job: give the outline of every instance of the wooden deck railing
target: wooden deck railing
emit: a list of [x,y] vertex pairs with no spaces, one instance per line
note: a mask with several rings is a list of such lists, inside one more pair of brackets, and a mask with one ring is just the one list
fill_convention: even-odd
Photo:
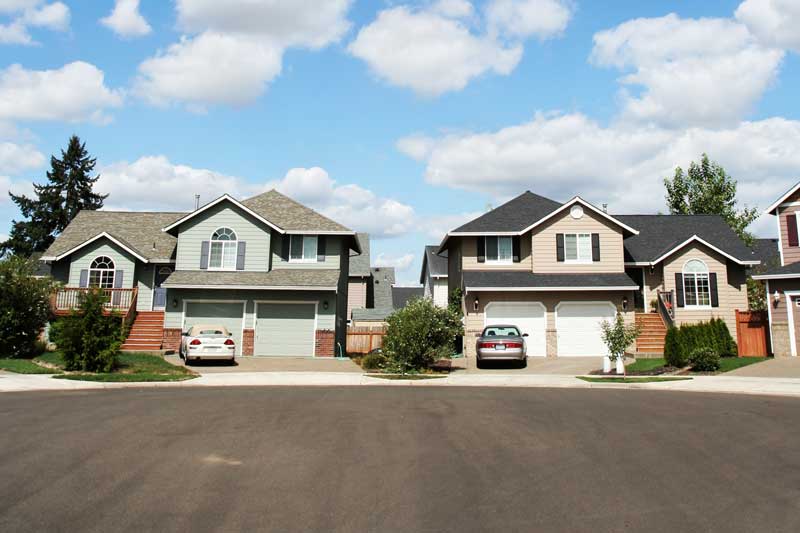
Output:
[[[105,308],[109,313],[113,312],[122,314],[127,318],[132,314],[136,304],[138,293],[138,288],[133,288],[129,289],[101,289],[108,299]],[[57,290],[51,297],[51,305],[53,312],[57,315],[65,315],[78,308],[81,300],[81,295],[96,289],[84,288],[65,287]]]
[[674,293],[671,291],[657,291],[658,299],[658,304],[657,309],[668,328],[674,326],[675,313],[674,302]]

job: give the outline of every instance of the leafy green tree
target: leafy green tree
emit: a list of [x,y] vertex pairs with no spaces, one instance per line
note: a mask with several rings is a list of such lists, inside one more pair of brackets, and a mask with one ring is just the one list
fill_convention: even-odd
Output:
[[624,357],[625,351],[636,340],[640,334],[641,328],[636,324],[627,325],[622,314],[618,313],[612,322],[605,320],[601,323],[602,338],[609,351],[609,356],[612,362]]
[[666,199],[671,214],[719,214],[737,234],[749,245],[753,243],[753,237],[745,230],[758,216],[758,209],[745,206],[742,210],[737,209],[737,182],[717,163],[709,160],[708,155],[703,153],[699,164],[694,162],[690,164],[688,172],[684,172],[682,168],[676,167],[673,179],[665,178],[664,182],[667,192]]
[[455,337],[463,334],[461,317],[449,309],[438,308],[429,298],[417,298],[408,303],[405,307],[395,312],[387,318],[387,329],[383,344],[383,352],[387,359],[386,367],[390,370],[401,373],[422,370],[440,359],[453,357]]
[[51,156],[51,170],[47,172],[47,184],[34,184],[35,198],[9,193],[12,200],[18,207],[26,220],[13,221],[9,239],[0,244],[0,255],[12,254],[27,257],[33,253],[45,251],[56,237],[81,210],[96,210],[101,208],[107,195],[96,194],[92,189],[100,176],[92,176],[97,160],[91,157],[78,137],[74,135],[70,138],[66,151],[61,150],[61,159]]
[[52,281],[48,278],[33,278],[36,267],[33,262],[20,257],[13,256],[0,261],[0,357],[15,357],[22,358],[36,355],[37,340],[48,319],[50,310],[50,297],[53,287]]

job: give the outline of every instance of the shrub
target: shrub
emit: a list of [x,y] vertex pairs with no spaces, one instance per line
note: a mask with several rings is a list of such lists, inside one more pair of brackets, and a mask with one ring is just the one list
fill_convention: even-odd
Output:
[[666,335],[664,354],[668,365],[676,367],[683,367],[691,363],[691,355],[700,349],[707,348],[714,352],[719,356],[735,356],[738,352],[737,347],[724,320],[720,319],[713,319],[707,322],[683,325],[678,328],[670,328]]
[[379,353],[369,353],[362,358],[361,363],[362,368],[366,370],[377,370],[381,369],[385,367],[387,363],[387,358],[383,354]]
[[94,372],[109,372],[113,370],[123,339],[123,332],[120,317],[116,315],[107,315],[103,312],[107,298],[101,290],[87,292],[81,296],[79,308],[71,315],[60,320],[51,327],[51,336],[63,355],[66,370],[80,370]]
[[664,352],[665,360],[668,365],[673,367],[682,368],[688,364],[688,358],[681,349],[680,340],[679,328],[672,327],[668,329],[665,339]]
[[50,278],[33,278],[36,268],[35,262],[22,258],[13,256],[0,261],[0,357],[28,358],[37,355],[37,343],[40,333],[47,323],[50,311],[50,296],[55,285]]
[[601,323],[602,335],[603,340],[607,347],[609,352],[610,360],[615,361],[619,358],[624,357],[625,350],[637,339],[642,329],[636,325],[626,325],[622,314],[618,313],[614,321],[610,322],[605,320]]
[[460,318],[453,310],[437,308],[429,298],[419,298],[411,301],[403,308],[390,315],[387,319],[388,324],[383,346],[384,354],[387,358],[387,368],[404,373],[413,370],[419,370],[427,367],[437,360],[453,357],[455,336],[464,334]]
[[712,372],[718,370],[720,367],[720,354],[713,349],[708,347],[697,347],[691,354],[689,358],[693,370],[697,371]]

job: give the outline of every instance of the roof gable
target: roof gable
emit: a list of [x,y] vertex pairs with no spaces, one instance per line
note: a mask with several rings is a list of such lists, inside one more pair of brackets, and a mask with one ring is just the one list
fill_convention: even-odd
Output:
[[522,231],[533,221],[537,221],[560,207],[561,203],[527,191],[524,193],[452,231],[451,234],[486,233],[517,233]]
[[448,276],[448,260],[447,256],[448,252],[446,250],[437,255],[439,246],[435,245],[426,245],[424,251],[420,277],[420,283],[423,284],[426,276],[426,270],[429,271],[431,277],[440,278]]
[[356,233],[356,240],[360,246],[361,252],[359,255],[351,255],[349,261],[349,277],[370,277],[370,238],[368,233]]
[[777,200],[764,211],[764,213],[771,214],[782,204],[787,201],[791,197],[800,190],[800,182],[799,182],[793,186]]
[[284,230],[260,214],[237,200],[226,193],[197,209],[187,214],[163,228],[163,232],[169,232],[175,230],[181,225],[198,216],[206,212],[210,209],[224,202],[228,202],[232,204],[280,233],[285,233]]
[[579,197],[575,196],[574,198],[560,206],[560,207],[531,225],[524,229],[521,233],[525,233],[555,217],[569,209],[575,204],[579,204],[588,209],[603,219],[620,227],[624,230],[635,235],[640,232],[633,228]]

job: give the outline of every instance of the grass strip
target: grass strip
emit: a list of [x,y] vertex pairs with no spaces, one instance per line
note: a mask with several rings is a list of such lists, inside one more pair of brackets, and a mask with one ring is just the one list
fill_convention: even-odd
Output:
[[692,380],[694,378],[688,377],[677,377],[673,376],[665,377],[654,376],[636,377],[601,377],[577,376],[577,378],[587,382],[596,383],[648,383],[659,382],[682,381]]

